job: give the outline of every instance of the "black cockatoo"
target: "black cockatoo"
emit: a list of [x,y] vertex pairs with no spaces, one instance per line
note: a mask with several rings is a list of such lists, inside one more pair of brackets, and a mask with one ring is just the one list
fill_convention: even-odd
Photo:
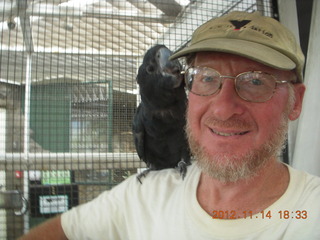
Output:
[[186,123],[185,116],[187,100],[186,94],[184,88],[183,77],[181,74],[181,65],[178,60],[170,61],[169,58],[172,53],[165,45],[156,45],[148,50],[145,55],[142,64],[139,68],[137,78],[137,82],[140,88],[141,102],[136,111],[133,122],[133,132],[136,149],[139,156],[147,165],[149,169],[136,176],[141,183],[141,178],[147,174],[150,170],[158,170],[168,168],[177,168],[183,179],[186,174],[187,167],[190,163],[190,153],[184,129]]

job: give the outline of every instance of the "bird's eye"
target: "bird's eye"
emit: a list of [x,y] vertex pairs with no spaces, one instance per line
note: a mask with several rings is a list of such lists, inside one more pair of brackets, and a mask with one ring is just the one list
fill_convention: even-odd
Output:
[[146,71],[149,73],[153,73],[155,70],[153,66],[151,65],[150,65],[146,67]]

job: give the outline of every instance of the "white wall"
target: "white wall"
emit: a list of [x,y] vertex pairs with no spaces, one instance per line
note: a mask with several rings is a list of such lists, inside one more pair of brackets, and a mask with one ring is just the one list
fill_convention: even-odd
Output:
[[293,156],[293,167],[304,170],[315,175],[320,176],[320,102],[320,66],[320,49],[319,45],[320,39],[320,1],[314,0],[313,3],[309,42],[308,51],[308,58],[306,63],[305,82],[307,89],[304,100],[303,107],[303,112],[300,118],[297,133],[296,145]]
[[[297,14],[296,1],[294,0],[278,0],[279,15],[279,19],[281,23],[291,30],[294,34],[298,42],[300,42],[299,37],[298,17]],[[299,123],[299,118],[298,120],[291,122],[290,121],[289,128],[288,143],[289,153],[288,151],[289,157],[289,163],[292,164],[293,154],[293,152],[295,148],[296,137],[298,125]]]

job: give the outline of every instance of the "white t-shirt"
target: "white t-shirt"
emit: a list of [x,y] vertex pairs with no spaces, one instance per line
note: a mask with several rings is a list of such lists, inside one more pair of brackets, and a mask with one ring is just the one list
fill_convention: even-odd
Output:
[[131,177],[111,190],[103,193],[98,197],[90,202],[72,209],[62,215],[62,228],[69,239],[92,239],[96,240],[105,239],[114,240],[118,239],[129,240],[203,240],[227,239],[240,240],[244,239],[249,240],[275,240],[279,239],[294,240],[320,240],[320,178],[308,174],[294,169],[288,166],[290,175],[290,182],[288,188],[281,198],[261,213],[253,215],[248,212],[242,213],[230,212],[224,214],[233,214],[235,219],[226,220],[220,219],[214,219],[201,208],[196,197],[196,191],[200,175],[200,169],[194,164],[189,167],[186,178],[182,180],[178,173],[174,169],[150,172],[140,185],[135,176]]

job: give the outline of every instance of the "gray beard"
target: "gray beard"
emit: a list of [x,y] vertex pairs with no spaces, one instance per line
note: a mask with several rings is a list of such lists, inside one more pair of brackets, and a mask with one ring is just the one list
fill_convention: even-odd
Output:
[[253,177],[258,173],[259,169],[263,168],[271,159],[278,158],[287,138],[288,121],[287,112],[283,113],[281,122],[276,130],[269,138],[267,142],[258,148],[250,150],[246,153],[240,156],[233,152],[224,154],[220,153],[213,156],[211,155],[198,143],[193,135],[192,131],[188,122],[187,123],[186,130],[191,151],[196,160],[197,164],[203,172],[213,178],[225,183],[230,182],[235,182]]

